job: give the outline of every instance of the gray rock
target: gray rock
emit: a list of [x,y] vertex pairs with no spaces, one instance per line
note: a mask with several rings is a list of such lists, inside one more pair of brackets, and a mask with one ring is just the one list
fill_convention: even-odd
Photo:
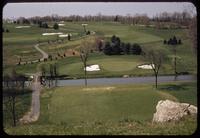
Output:
[[197,107],[196,107],[193,105],[191,105],[187,103],[180,103],[168,100],[162,100],[160,101],[159,101],[156,107],[156,113],[154,113],[153,120],[151,121],[156,122],[162,122],[177,121],[183,117],[183,116],[193,114],[197,114]]
[[189,114],[197,114],[197,107],[193,105],[190,105],[188,108]]

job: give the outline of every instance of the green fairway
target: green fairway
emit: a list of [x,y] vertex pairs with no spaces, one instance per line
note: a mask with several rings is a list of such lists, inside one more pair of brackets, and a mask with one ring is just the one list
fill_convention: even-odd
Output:
[[[41,111],[39,120],[36,123],[28,125],[20,126],[16,128],[5,128],[6,132],[10,134],[52,134],[56,135],[69,134],[138,134],[164,134],[162,135],[171,134],[180,135],[184,134],[188,135],[193,133],[196,128],[196,123],[195,118],[187,118],[187,117],[175,125],[174,123],[168,123],[167,127],[163,125],[155,124],[150,123],[153,117],[153,114],[156,110],[156,105],[160,99],[161,100],[169,99],[174,101],[185,102],[196,105],[197,93],[196,82],[181,82],[177,83],[164,83],[159,85],[159,90],[157,90],[151,85],[141,85],[143,84],[134,85],[91,86],[87,87],[77,86],[71,86],[61,87],[49,90],[42,91],[41,96]],[[172,87],[175,89],[169,91],[168,87]],[[182,125],[186,123],[189,125]]]
[[[65,26],[61,26],[59,30],[55,30],[51,28],[47,29],[41,28],[35,25],[30,25],[30,28],[22,28],[20,29],[14,28],[20,25],[10,24],[4,24],[3,26],[9,29],[11,31],[8,33],[3,33],[3,61],[4,73],[9,73],[14,65],[19,62],[20,57],[24,61],[28,61],[37,60],[42,57],[41,53],[34,48],[34,45],[38,43],[38,40],[43,43],[40,44],[40,48],[46,52],[54,57],[56,57],[59,52],[62,56],[68,50],[77,50],[77,48],[81,46],[83,38],[85,38],[89,41],[95,41],[96,37],[100,37],[106,40],[110,40],[110,37],[113,35],[119,36],[122,42],[137,43],[141,44],[141,47],[151,47],[160,49],[161,48],[165,50],[168,57],[172,57],[173,55],[172,49],[167,45],[163,45],[163,40],[176,35],[177,37],[182,39],[183,44],[177,47],[177,56],[181,57],[177,60],[177,72],[186,72],[196,74],[197,70],[197,61],[196,57],[192,52],[191,46],[191,42],[188,38],[187,29],[159,29],[151,28],[143,26],[139,26],[124,24],[113,22],[86,22],[88,25],[86,29],[96,33],[88,36],[84,36],[83,33],[84,31],[81,22],[64,22]],[[127,56],[106,56],[102,53],[90,53],[89,60],[88,64],[99,64],[101,71],[97,72],[88,72],[89,77],[103,77],[122,76],[126,74],[135,76],[152,75],[152,71],[148,70],[137,69],[136,66],[145,63],[145,62],[141,56],[125,55]],[[46,64],[54,62],[58,63],[59,67],[59,73],[62,75],[67,75],[71,77],[83,77],[83,69],[82,64],[78,55],[70,57],[67,56],[64,60],[58,57],[58,60],[53,60],[55,61],[44,63]],[[41,34],[47,32],[56,32],[71,33],[72,35],[71,41],[68,41],[65,37],[63,42],[55,42],[47,43],[48,40],[56,41],[57,36],[44,36]],[[173,65],[172,58],[169,58],[164,64],[164,65],[160,72],[162,74],[173,74]],[[44,64],[42,63],[34,63],[34,65],[15,66],[19,72],[26,73],[35,72],[37,64]],[[49,25],[51,26],[54,24],[50,22]]]

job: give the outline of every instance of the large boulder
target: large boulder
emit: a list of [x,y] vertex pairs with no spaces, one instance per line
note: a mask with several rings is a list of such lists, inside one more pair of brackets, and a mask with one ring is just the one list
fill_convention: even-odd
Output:
[[177,121],[183,117],[183,116],[188,115],[193,115],[197,114],[197,107],[193,105],[191,105],[187,103],[180,103],[168,100],[163,100],[159,101],[156,107],[156,113],[154,113],[153,120],[153,122],[162,122]]

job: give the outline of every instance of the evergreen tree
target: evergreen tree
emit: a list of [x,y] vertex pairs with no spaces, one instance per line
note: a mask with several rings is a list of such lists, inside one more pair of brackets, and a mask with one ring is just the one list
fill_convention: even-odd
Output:
[[126,54],[130,54],[130,47],[131,47],[130,43],[126,43],[125,45],[124,52]]
[[178,41],[178,44],[182,44],[182,42],[180,38]]
[[142,50],[139,44],[133,44],[131,48],[131,53],[136,55],[140,55],[142,51]]
[[110,42],[106,42],[105,46],[103,50],[104,54],[109,55],[113,54],[112,53],[112,48],[110,44]]
[[59,25],[56,23],[55,22],[53,27],[56,31],[57,30],[59,29]]
[[165,40],[164,39],[163,44],[167,44],[167,41]]
[[116,36],[114,34],[111,38],[111,42],[114,43],[115,43],[116,39]]
[[115,55],[120,55],[121,54],[121,50],[120,45],[114,44],[112,46],[112,53]]
[[68,35],[68,39],[70,42],[71,38],[70,34],[68,34]]

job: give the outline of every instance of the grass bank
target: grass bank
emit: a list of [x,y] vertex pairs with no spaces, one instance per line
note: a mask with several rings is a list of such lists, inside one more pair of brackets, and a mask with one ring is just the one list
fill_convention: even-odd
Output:
[[169,99],[174,101],[185,102],[192,104],[197,105],[197,82],[178,82],[174,83],[163,83],[159,85],[159,89],[155,90],[154,86],[145,84],[131,85],[93,86],[88,86],[87,88],[80,86],[73,86],[59,87],[54,89],[41,91],[41,112],[39,120],[37,122],[27,125],[19,126],[15,128],[5,128],[5,130],[8,134],[17,135],[23,134],[30,135],[116,135],[120,134],[125,135],[171,135],[169,134],[178,135],[190,135],[196,130],[197,122],[196,117],[187,117],[178,122],[174,122],[161,124],[152,124],[151,122],[156,105],[159,100]]

